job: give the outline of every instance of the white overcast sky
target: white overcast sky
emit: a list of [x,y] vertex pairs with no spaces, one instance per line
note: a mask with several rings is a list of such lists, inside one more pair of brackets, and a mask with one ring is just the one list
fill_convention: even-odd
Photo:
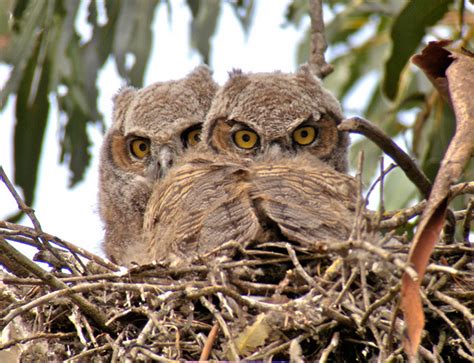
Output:
[[[35,205],[36,214],[45,231],[96,253],[102,254],[100,246],[103,233],[97,206],[98,162],[100,144],[103,136],[99,127],[90,127],[88,131],[93,143],[91,148],[92,160],[84,180],[72,189],[68,189],[68,170],[66,165],[59,165],[60,149],[58,144],[59,126],[59,117],[56,106],[50,112],[47,133],[41,158]],[[284,14],[288,0],[273,0],[269,6],[269,2],[258,1],[250,36],[246,39],[239,24],[235,18],[229,5],[224,5],[216,34],[212,41],[212,53],[211,64],[215,78],[219,84],[223,84],[227,78],[227,72],[233,68],[240,68],[244,71],[267,71],[280,70],[288,72],[294,71],[297,66],[295,62],[296,47],[302,37],[310,18],[306,19],[300,29],[296,29],[292,26],[281,27],[285,23]],[[184,1],[172,1],[172,18],[169,22],[166,6],[159,5],[153,26],[154,40],[152,53],[145,76],[145,85],[158,81],[180,78],[184,76],[200,63],[199,55],[189,49],[189,26],[190,14]],[[0,163],[11,178],[13,177],[13,161],[12,148],[14,117],[14,99],[10,98],[9,103],[0,116]],[[99,76],[98,84],[99,92],[99,107],[104,116],[107,126],[111,123],[112,97],[122,84],[112,61],[108,61]],[[4,185],[0,183],[0,220],[16,212],[16,204]],[[87,37],[90,31],[85,22],[85,13],[83,8],[82,19],[76,25],[78,32]],[[7,79],[9,68],[0,64],[0,87]],[[348,105],[352,110],[360,107],[355,99],[354,105]],[[20,223],[30,225],[29,220],[23,219]]]

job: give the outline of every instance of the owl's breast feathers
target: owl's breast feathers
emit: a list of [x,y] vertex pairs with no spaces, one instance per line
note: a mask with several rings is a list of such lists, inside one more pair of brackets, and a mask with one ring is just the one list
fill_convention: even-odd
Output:
[[348,239],[355,218],[356,184],[352,177],[338,172],[323,163],[315,163],[313,159],[310,164],[301,159],[295,160],[289,159],[270,165],[264,162],[247,162],[243,160],[221,162],[201,157],[190,161],[175,170],[161,183],[156,185],[149,201],[144,220],[144,236],[151,260],[184,260],[207,253],[227,242],[234,242],[243,247],[256,243],[280,240],[285,240],[309,247],[323,241]]

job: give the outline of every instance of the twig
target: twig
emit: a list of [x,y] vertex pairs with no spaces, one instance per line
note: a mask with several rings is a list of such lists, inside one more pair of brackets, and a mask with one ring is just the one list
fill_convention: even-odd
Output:
[[[15,231],[15,234],[23,234],[33,239],[40,238],[44,239],[50,242],[58,245],[67,249],[71,252],[82,256],[110,270],[115,271],[119,271],[120,267],[109,261],[107,261],[96,255],[84,249],[50,234],[38,231],[29,227],[24,226],[12,223],[5,221],[0,221],[0,228],[4,228],[8,230]],[[0,235],[1,235],[7,232],[0,230]],[[8,239],[10,237],[4,236]]]
[[327,48],[327,43],[325,37],[323,14],[322,4],[322,0],[310,0],[311,35],[311,51],[309,59],[309,63],[312,70],[319,78],[323,78],[332,72],[333,67],[325,61],[324,54]]
[[[6,174],[0,165],[0,179],[2,179],[5,184],[17,203],[19,209],[27,215],[31,221],[37,234],[41,235],[43,232],[40,224],[34,213],[34,209],[26,205],[26,204],[16,191],[13,185]],[[68,266],[61,256],[56,253],[51,247],[48,241],[43,239],[39,235],[38,239],[44,247],[48,250],[60,261],[65,265],[63,266]]]
[[343,288],[337,297],[332,304],[335,305],[339,305],[342,300],[355,280],[356,280],[358,271],[357,268],[354,268],[351,273],[351,274],[348,279],[344,284],[343,282]]
[[207,339],[200,356],[199,361],[207,361],[208,359],[218,332],[219,326],[216,322],[210,331]]
[[325,245],[324,247],[326,251],[336,251],[354,249],[361,249],[379,256],[387,261],[392,263],[403,271],[407,273],[414,281],[418,281],[418,276],[415,270],[411,267],[405,262],[394,256],[391,252],[370,243],[365,241],[360,241],[350,240],[345,242],[333,243]]
[[27,337],[14,339],[6,342],[0,345],[0,351],[3,350],[8,349],[18,344],[23,344],[27,343],[31,341],[45,339],[49,340],[58,339],[71,338],[77,335],[73,332],[68,333],[38,333],[34,335]]
[[103,351],[112,349],[112,345],[110,343],[106,343],[100,347],[87,350],[80,353],[70,358],[65,360],[64,363],[67,363],[80,362],[82,358],[94,355]]
[[385,134],[379,127],[360,117],[354,117],[343,120],[337,128],[342,131],[347,131],[364,135],[376,144],[400,166],[407,176],[418,188],[426,199],[429,195],[432,187],[431,183],[414,161]]
[[[416,216],[421,214],[426,206],[426,202],[425,200],[411,207],[403,209],[390,212],[390,214],[394,214],[388,219],[382,220],[379,225],[379,228],[384,229],[393,229],[403,225]],[[384,213],[386,215],[389,213]]]
[[383,193],[384,186],[384,179],[386,175],[387,175],[393,170],[399,166],[395,165],[397,164],[391,163],[387,168],[383,169],[383,155],[381,158],[381,166],[380,175],[374,180],[369,188],[366,193],[366,199],[369,199],[369,197],[375,188],[378,183],[380,183],[380,187],[379,196],[381,203],[383,200],[384,191]]
[[[270,349],[260,351],[248,357],[246,357],[247,361],[255,360],[260,359],[267,357],[271,357],[289,348],[292,340],[286,342],[275,347],[266,347]],[[320,331],[324,330],[328,330],[334,328],[337,323],[332,322],[319,326],[316,330]],[[302,341],[312,336],[312,333],[304,333],[297,338]]]
[[14,198],[17,204],[19,209],[27,215],[31,221],[36,231],[40,233],[43,231],[40,224],[34,213],[34,209],[26,205],[26,204],[17,192],[15,188],[9,179],[4,171],[3,167],[0,166],[0,177]]
[[177,361],[174,359],[169,359],[167,358],[154,353],[149,350],[142,347],[137,347],[137,348],[140,352],[142,354],[148,358],[158,362],[171,362],[175,363]]
[[384,296],[377,300],[368,307],[360,322],[360,326],[364,326],[367,320],[374,310],[390,301],[397,296],[398,293],[400,289],[400,284],[397,284],[397,285],[389,289],[389,290]]
[[320,286],[316,283],[314,279],[310,276],[308,274],[304,269],[298,259],[294,250],[291,245],[292,244],[286,243],[285,245],[289,255],[296,269],[296,270],[300,275],[311,287],[315,289],[321,294],[324,296],[327,296],[327,292]]
[[210,303],[203,295],[200,299],[201,303],[213,314],[217,321],[224,334],[228,340],[229,348],[232,356],[232,360],[236,360],[239,361],[239,356],[238,351],[232,336],[226,323],[222,316],[217,310],[212,303]]
[[329,344],[323,351],[320,358],[319,362],[321,363],[325,363],[328,359],[329,356],[334,349],[338,346],[339,342],[339,332],[335,332],[333,335],[331,340]]
[[459,338],[462,342],[473,355],[474,355],[474,349],[464,336],[462,334],[457,327],[452,321],[452,320],[447,317],[447,315],[433,304],[431,302],[423,292],[420,292],[424,303],[428,305],[430,309],[443,319],[452,330]]
[[470,198],[464,219],[462,225],[463,234],[463,238],[466,243],[466,245],[470,245],[469,236],[470,238],[471,227],[472,215],[474,211],[474,198]]
[[469,181],[471,182],[465,182],[453,185],[450,189],[452,199],[453,198],[462,194],[473,194],[474,192],[474,181]]
[[467,307],[454,298],[444,294],[443,293],[439,291],[435,291],[433,295],[441,301],[447,304],[452,306],[455,309],[462,313],[468,321],[469,321],[471,325],[471,329],[474,329],[474,314],[472,314],[468,307]]
[[[144,343],[151,333],[155,324],[152,318],[150,318],[140,333],[135,343],[139,346],[143,345]],[[133,347],[130,352],[130,357],[127,357],[125,361],[126,363],[130,363],[134,361],[136,361],[138,352],[139,351],[139,347]]]
[[[438,281],[436,281],[435,285],[434,283],[428,291],[437,291],[441,289],[447,282],[448,280],[452,278],[451,275],[445,274],[444,275],[440,277]],[[472,261],[472,256],[465,254],[452,266],[454,269],[459,270],[463,267],[468,263]]]

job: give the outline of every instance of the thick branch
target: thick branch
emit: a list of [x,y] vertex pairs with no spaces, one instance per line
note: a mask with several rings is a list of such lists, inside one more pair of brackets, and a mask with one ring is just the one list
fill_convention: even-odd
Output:
[[[4,238],[0,236],[0,253],[7,257],[12,262],[24,268],[42,280],[51,287],[57,290],[69,289],[68,285],[58,279],[51,274],[47,272],[19,252],[7,242],[6,242]],[[85,314],[93,320],[97,324],[99,328],[105,331],[110,331],[110,328],[105,325],[104,314],[97,310],[95,306],[81,296],[74,294],[69,297],[81,310]]]
[[428,198],[432,187],[431,183],[414,161],[385,134],[380,128],[368,121],[360,117],[353,117],[342,121],[342,123],[338,126],[339,130],[361,134],[368,138],[376,144],[400,166],[407,176],[418,188],[422,193],[425,198]]
[[327,44],[324,32],[324,25],[322,4],[322,0],[310,0],[311,35],[311,49],[309,59],[309,63],[312,70],[319,78],[323,78],[332,72],[333,68],[330,64],[326,63],[324,55],[327,48]]

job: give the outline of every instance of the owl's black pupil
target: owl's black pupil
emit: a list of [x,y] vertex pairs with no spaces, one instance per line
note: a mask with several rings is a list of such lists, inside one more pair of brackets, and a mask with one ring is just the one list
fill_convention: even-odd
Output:
[[242,140],[245,142],[249,142],[250,140],[250,135],[246,134],[245,133],[242,137]]
[[194,139],[197,143],[200,139],[199,136],[200,135],[196,133],[194,136]]
[[301,133],[301,137],[306,138],[308,135],[308,131],[306,130],[302,130]]
[[139,144],[139,147],[140,151],[145,152],[147,150],[147,146],[146,144],[142,142],[142,143]]

